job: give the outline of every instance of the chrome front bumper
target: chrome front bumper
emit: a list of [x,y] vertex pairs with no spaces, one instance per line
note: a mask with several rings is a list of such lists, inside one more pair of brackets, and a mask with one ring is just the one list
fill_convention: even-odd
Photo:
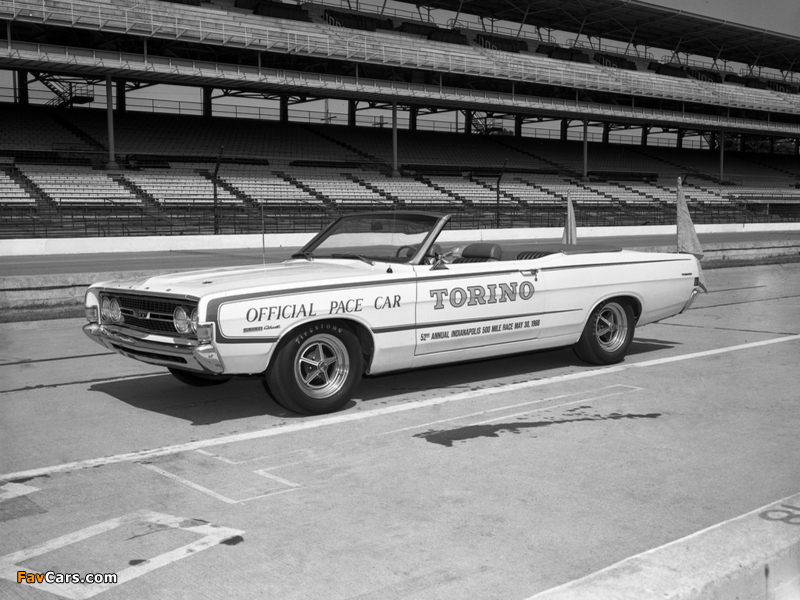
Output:
[[83,326],[84,333],[95,342],[124,356],[150,364],[210,374],[220,374],[224,372],[224,364],[215,346],[211,343],[192,340],[174,339],[169,342],[156,341],[130,336],[96,323],[90,323]]

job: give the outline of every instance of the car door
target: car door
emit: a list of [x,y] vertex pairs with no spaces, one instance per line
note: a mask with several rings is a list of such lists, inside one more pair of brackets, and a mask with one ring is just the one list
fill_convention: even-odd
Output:
[[496,261],[445,265],[442,269],[420,264],[417,268],[416,341],[415,356],[517,342],[536,339],[539,335],[541,314],[545,311],[543,285],[539,271],[529,268],[530,261]]

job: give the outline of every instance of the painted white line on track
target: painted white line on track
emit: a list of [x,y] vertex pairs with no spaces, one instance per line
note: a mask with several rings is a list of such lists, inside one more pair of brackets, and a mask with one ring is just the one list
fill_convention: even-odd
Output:
[[220,456],[202,449],[198,449],[197,452],[201,454],[215,459],[230,465],[236,465],[241,463],[239,462]]
[[287,486],[293,488],[297,488],[301,487],[299,483],[292,482],[286,479],[267,472],[269,470],[267,469],[253,471],[257,474],[270,479]]
[[[551,402],[587,393],[586,389],[578,392],[568,393],[541,399],[478,411],[444,419],[440,419],[382,432],[377,435],[389,435],[451,422],[513,409]],[[576,403],[575,401],[562,404],[554,405],[539,409],[530,409],[520,413],[498,417],[477,423],[481,424],[531,413],[560,407]],[[609,386],[593,389],[595,393],[603,390],[622,387],[635,391],[643,389],[621,384],[615,384]],[[577,402],[589,401],[603,398],[626,392],[621,392],[581,399]]]
[[173,480],[202,493],[229,504],[236,504],[237,501],[226,497],[214,491],[175,474],[169,472],[154,465],[146,464],[141,465],[163,476]]
[[648,367],[720,354],[800,340],[800,334],[716,349],[641,362],[618,365],[494,387],[470,391],[418,401],[414,401],[367,411],[347,413],[305,420],[301,422],[238,434],[104,457],[77,461],[0,475],[0,481],[30,478],[112,464],[146,460],[151,458],[211,447],[283,435],[405,412],[453,402],[536,387],[618,373],[637,367]]
[[37,488],[17,483],[7,483],[7,484],[0,486],[0,502],[8,500],[17,497],[26,495],[40,490]]
[[294,483],[277,476],[257,471],[255,473],[262,476],[287,486],[290,489],[271,492],[238,500],[232,499],[180,476],[155,466],[146,464],[141,465],[161,475],[214,498],[228,504],[239,504],[245,502],[295,490],[301,488],[300,484]]
[[581,399],[562,404],[525,411],[513,414],[506,415],[470,424],[474,426],[482,425],[502,420],[526,415],[535,412],[539,412],[553,408],[560,408],[566,406],[599,400],[622,395],[635,391],[641,391],[645,388],[640,388],[633,386],[622,386],[629,389],[620,391]]
[[[170,515],[143,510],[109,520],[14,553],[0,557],[0,577],[13,582],[18,585],[35,588],[74,600],[84,600],[161,567],[190,556],[246,532],[209,524],[197,524],[193,521]],[[117,583],[84,584],[80,583],[29,583],[21,584],[17,583],[17,572],[29,570],[21,564],[31,559],[74,544],[87,539],[132,523],[155,524],[204,536],[195,541],[117,572]]]

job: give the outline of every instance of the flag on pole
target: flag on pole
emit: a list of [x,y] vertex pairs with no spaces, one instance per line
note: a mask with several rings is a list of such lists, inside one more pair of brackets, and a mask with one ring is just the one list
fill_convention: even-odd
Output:
[[[677,178],[677,197],[676,201],[677,215],[677,251],[680,253],[688,253],[694,255],[699,261],[703,256],[703,254],[684,194],[682,185],[682,181],[680,177]],[[707,293],[702,268],[700,266],[699,277],[699,284],[703,291]]]
[[568,190],[567,197],[567,216],[563,234],[562,235],[562,243],[567,244],[577,244],[577,236],[575,215],[570,193]]

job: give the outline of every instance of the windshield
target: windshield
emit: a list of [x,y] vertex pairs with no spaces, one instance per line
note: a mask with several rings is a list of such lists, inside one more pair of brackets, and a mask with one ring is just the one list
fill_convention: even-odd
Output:
[[293,255],[294,258],[342,258],[372,261],[397,262],[409,262],[419,249],[422,243],[441,219],[435,215],[394,213],[378,213],[347,216],[340,219],[320,237],[313,240],[299,252]]

